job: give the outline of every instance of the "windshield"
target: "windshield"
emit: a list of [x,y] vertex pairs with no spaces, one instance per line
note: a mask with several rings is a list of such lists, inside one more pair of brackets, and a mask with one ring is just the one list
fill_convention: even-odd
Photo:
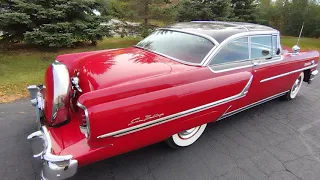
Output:
[[203,37],[187,33],[168,30],[157,30],[146,38],[139,42],[136,46],[157,53],[173,58],[174,60],[178,60],[183,62],[196,64],[200,64],[205,57],[214,46],[214,44],[209,40]]

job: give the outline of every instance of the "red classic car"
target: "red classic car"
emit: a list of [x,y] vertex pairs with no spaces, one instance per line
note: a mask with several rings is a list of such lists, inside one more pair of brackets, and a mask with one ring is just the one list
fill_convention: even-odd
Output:
[[204,131],[207,123],[217,121],[262,103],[278,97],[288,100],[294,99],[297,95],[303,81],[310,83],[318,73],[316,69],[318,65],[319,55],[318,51],[300,51],[296,45],[293,51],[281,48],[279,32],[272,28],[256,24],[229,22],[202,22],[198,21],[175,24],[166,28],[160,28],[133,47],[118,49],[62,55],[57,57],[55,62],[49,66],[45,74],[44,85],[28,87],[32,98],[31,103],[35,106],[37,119],[40,130],[29,135],[28,138],[33,142],[34,156],[44,160],[43,169],[41,175],[43,179],[63,179],[73,176],[79,167],[155,143],[165,141],[172,147],[177,148],[188,146],[194,143]]

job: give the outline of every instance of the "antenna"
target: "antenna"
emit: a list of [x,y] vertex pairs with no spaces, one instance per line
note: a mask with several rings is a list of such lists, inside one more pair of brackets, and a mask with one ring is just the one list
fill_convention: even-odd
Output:
[[303,24],[301,28],[300,32],[297,42],[296,46],[297,45],[298,46],[302,33],[302,32],[304,28],[304,23],[306,22],[303,22]]
[[292,50],[294,54],[299,54],[300,47],[298,46],[302,33],[304,27],[304,23],[306,22],[303,22],[300,32],[297,42],[297,44],[293,46]]

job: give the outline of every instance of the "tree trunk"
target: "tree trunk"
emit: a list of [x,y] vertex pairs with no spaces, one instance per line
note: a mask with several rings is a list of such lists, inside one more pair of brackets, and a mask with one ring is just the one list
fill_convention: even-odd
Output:
[[149,0],[147,0],[145,1],[144,12],[145,14],[144,19],[144,23],[147,27],[148,24],[149,12]]

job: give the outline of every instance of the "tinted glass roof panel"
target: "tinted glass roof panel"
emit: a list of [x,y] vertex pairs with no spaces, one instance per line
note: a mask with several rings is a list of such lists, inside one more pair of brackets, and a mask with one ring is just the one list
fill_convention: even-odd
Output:
[[255,31],[278,31],[268,26],[259,25],[250,23],[238,22],[231,22],[209,21],[194,21],[192,22],[185,22],[174,24],[166,27],[168,28],[177,29],[186,31],[191,32],[204,34],[212,37],[218,41],[220,43],[224,41],[227,38],[235,34],[242,33],[240,32]]

